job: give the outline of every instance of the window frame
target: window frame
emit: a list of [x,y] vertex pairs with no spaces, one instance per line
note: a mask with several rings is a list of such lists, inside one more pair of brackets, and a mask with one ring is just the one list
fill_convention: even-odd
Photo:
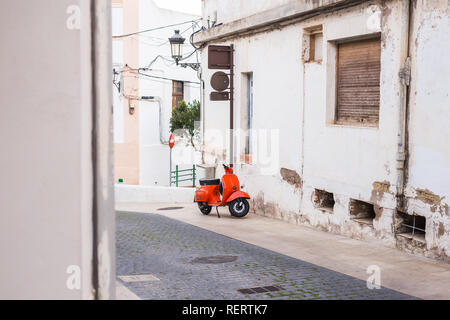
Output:
[[[324,38],[322,25],[318,25],[310,27],[303,29],[303,44],[306,48],[303,49],[303,61],[306,65],[306,63],[322,63],[323,59],[324,51],[323,42]],[[322,49],[322,55],[321,59],[315,59],[315,50],[316,38],[318,35],[322,35],[322,43],[321,41]]]
[[353,38],[337,40],[333,41],[335,48],[335,56],[334,87],[334,102],[333,119],[332,121],[334,125],[349,126],[358,127],[377,128],[379,127],[381,106],[381,99],[380,100],[378,104],[378,117],[376,121],[370,121],[342,120],[338,119],[338,106],[339,96],[338,92],[339,88],[339,54],[340,46],[344,44],[355,43],[370,40],[379,40],[380,46],[380,72],[379,93],[380,99],[381,97],[381,53],[381,33],[377,33],[372,35]]
[[[184,100],[184,88],[185,86],[183,81],[176,80],[172,80],[172,109],[174,109],[177,105],[178,107],[178,103]],[[181,84],[181,93],[176,91],[179,87],[176,85]],[[180,96],[181,98],[181,100],[177,100],[179,99]]]

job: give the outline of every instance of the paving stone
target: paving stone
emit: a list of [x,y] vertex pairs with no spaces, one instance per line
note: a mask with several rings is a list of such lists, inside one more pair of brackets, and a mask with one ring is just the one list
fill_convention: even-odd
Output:
[[[175,220],[156,214],[149,214],[125,212],[116,212],[116,238],[117,274],[121,276],[150,274],[160,280],[122,283],[129,289],[142,299],[155,299],[159,300],[174,299],[248,299],[252,300],[267,299],[388,299],[417,299],[410,296],[385,288],[371,290],[366,287],[366,282],[319,266],[233,239]],[[213,256],[237,256],[236,261],[213,264],[192,263],[195,259]],[[247,294],[239,293],[238,289],[261,287],[273,285],[283,287],[282,291]]]

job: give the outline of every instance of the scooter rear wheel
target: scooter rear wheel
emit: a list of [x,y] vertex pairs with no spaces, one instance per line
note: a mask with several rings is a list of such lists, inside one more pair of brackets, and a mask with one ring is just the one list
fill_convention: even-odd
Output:
[[212,206],[206,205],[202,205],[199,203],[198,205],[201,212],[205,215],[209,215],[212,209]]
[[234,200],[229,204],[229,210],[232,216],[238,217],[240,218],[246,216],[249,211],[249,204],[246,198],[239,198]]

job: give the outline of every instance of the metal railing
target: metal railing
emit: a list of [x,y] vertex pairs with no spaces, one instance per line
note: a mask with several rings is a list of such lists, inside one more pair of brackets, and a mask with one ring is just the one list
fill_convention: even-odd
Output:
[[179,166],[177,164],[176,167],[175,171],[171,171],[170,181],[170,185],[171,187],[173,183],[177,187],[179,186],[179,182],[190,181],[192,181],[192,187],[196,188],[196,167],[195,165],[190,169],[179,170]]

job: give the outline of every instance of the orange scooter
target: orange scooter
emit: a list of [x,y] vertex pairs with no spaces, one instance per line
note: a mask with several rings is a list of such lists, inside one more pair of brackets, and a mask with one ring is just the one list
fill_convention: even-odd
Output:
[[200,210],[204,215],[209,215],[213,206],[215,206],[219,219],[218,207],[228,205],[231,215],[237,217],[244,217],[249,211],[249,204],[247,200],[251,197],[246,193],[240,190],[240,186],[238,178],[233,172],[233,165],[228,166],[224,165],[225,175],[223,175],[222,180],[216,179],[200,179],[200,188],[198,188],[195,194],[194,202],[197,202]]

